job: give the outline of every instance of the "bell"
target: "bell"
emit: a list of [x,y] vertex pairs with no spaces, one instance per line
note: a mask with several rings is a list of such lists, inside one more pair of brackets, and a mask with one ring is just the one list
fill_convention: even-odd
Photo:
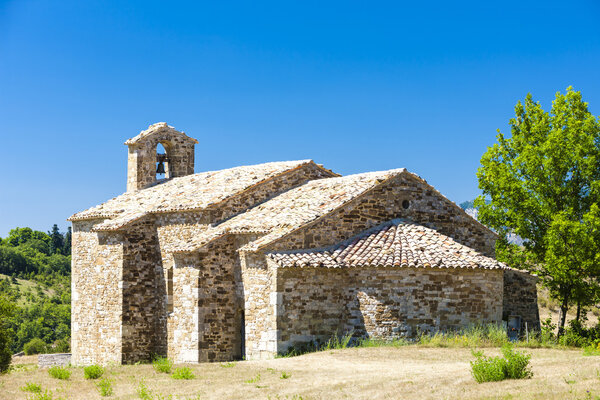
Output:
[[165,169],[163,161],[161,160],[158,164],[157,166],[156,173],[159,174],[165,174]]

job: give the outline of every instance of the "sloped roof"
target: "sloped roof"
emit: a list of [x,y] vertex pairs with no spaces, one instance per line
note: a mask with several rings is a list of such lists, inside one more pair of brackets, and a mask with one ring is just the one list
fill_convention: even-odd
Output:
[[264,181],[292,170],[310,164],[317,165],[311,160],[300,160],[298,161],[275,162],[200,173],[171,179],[141,190],[125,193],[99,205],[73,215],[68,219],[72,221],[100,218],[111,218],[96,226],[94,230],[116,230],[149,213],[198,210],[207,208],[227,199]]
[[281,194],[251,209],[207,230],[203,233],[178,245],[174,252],[191,252],[217,238],[230,233],[265,233],[266,235],[242,247],[242,251],[254,251],[267,244],[331,212],[375,187],[386,180],[404,173],[411,174],[402,168],[385,171],[373,172],[310,181],[302,185]]
[[134,137],[127,140],[124,144],[128,145],[132,145],[137,143],[146,138],[155,134],[166,131],[174,131],[185,139],[197,144],[198,140],[194,138],[187,136],[183,131],[177,131],[174,127],[170,126],[165,122],[160,122],[149,126],[149,128],[143,131]]
[[385,223],[365,231],[352,238],[326,249],[311,249],[298,251],[272,252],[267,255],[281,267],[317,267],[338,268],[361,267],[410,267],[457,268],[510,269],[508,266],[478,252],[433,229],[403,220],[397,219]]

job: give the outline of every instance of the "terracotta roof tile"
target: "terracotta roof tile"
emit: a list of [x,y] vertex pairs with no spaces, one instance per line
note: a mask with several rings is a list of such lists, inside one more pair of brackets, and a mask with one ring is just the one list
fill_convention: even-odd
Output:
[[272,252],[267,255],[281,267],[320,267],[337,268],[360,267],[408,267],[457,268],[511,269],[504,264],[499,262],[455,241],[451,238],[433,229],[402,220],[392,220],[371,229],[329,248],[282,252]]

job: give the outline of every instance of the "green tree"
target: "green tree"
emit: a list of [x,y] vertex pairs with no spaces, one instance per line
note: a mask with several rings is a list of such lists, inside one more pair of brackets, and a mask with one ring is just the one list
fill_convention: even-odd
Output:
[[[479,210],[478,218],[485,224],[495,229],[501,235],[496,247],[497,257],[515,267],[523,267],[537,273],[551,292],[561,302],[561,319],[559,323],[559,336],[564,330],[566,314],[571,304],[587,305],[598,300],[599,261],[596,255],[600,249],[598,206],[600,202],[600,120],[589,112],[587,103],[582,101],[581,93],[569,87],[565,94],[557,93],[549,114],[528,94],[523,104],[519,101],[515,108],[515,118],[510,118],[511,135],[508,139],[498,130],[497,141],[482,157],[477,175],[483,194],[476,199],[475,205]],[[525,240],[523,247],[512,245],[505,240],[508,233],[515,233]]]
[[7,371],[10,365],[12,355],[10,348],[12,340],[12,332],[8,326],[8,319],[13,316],[14,304],[7,299],[4,294],[0,292],[0,373],[3,373]]
[[54,224],[50,232],[48,232],[50,239],[50,254],[61,254],[64,246],[64,237],[59,231],[57,224]]
[[67,231],[64,238],[64,243],[63,250],[62,254],[67,255],[71,255],[71,250],[72,232],[72,228],[68,227]]

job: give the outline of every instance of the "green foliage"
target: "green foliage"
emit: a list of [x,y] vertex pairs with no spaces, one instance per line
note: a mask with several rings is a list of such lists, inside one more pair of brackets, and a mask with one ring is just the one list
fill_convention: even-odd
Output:
[[291,377],[291,374],[285,373],[287,372],[282,372],[280,378],[281,379],[287,379]]
[[50,368],[49,368],[48,372],[51,377],[62,380],[67,380],[70,378],[71,374],[71,370],[65,367],[58,366],[54,366]]
[[352,332],[351,332],[341,337],[338,336],[336,332],[325,344],[321,349],[322,350],[342,349],[347,348],[353,336]]
[[113,395],[113,391],[112,382],[107,378],[103,378],[97,383],[97,387],[101,396],[103,397],[107,397]]
[[502,348],[502,353],[504,357],[486,357],[482,351],[472,351],[473,356],[477,358],[470,362],[471,366],[471,371],[474,378],[478,383],[498,381],[506,379],[524,379],[531,378],[533,375],[529,367],[528,368],[531,355],[515,351],[511,345],[506,344]]
[[[566,313],[570,304],[576,302],[583,306],[596,303],[600,292],[599,278],[600,273],[600,227],[600,120],[591,114],[580,93],[569,87],[565,94],[557,93],[549,114],[528,94],[524,103],[518,102],[515,108],[515,118],[510,119],[511,137],[507,138],[500,132],[497,137],[498,142],[488,149],[481,159],[481,165],[477,174],[483,194],[474,201],[479,211],[478,217],[483,223],[495,229],[501,235],[496,245],[496,257],[512,266],[526,268],[539,274],[552,296],[560,300],[562,316],[559,326],[559,335],[563,331]],[[523,247],[509,244],[505,238],[510,233],[515,233],[525,240]]]
[[261,378],[261,374],[259,372],[256,376],[245,381],[245,383],[255,383],[259,382]]
[[181,368],[176,368],[171,376],[174,379],[179,379],[190,380],[195,378],[195,376],[193,373],[191,368],[187,367],[179,367]]
[[27,343],[23,346],[23,350],[26,355],[32,355],[44,353],[46,352],[47,345],[46,344],[42,339],[38,338],[34,338]]
[[152,393],[150,389],[147,386],[144,379],[142,379],[139,384],[136,390],[136,392],[139,398],[143,400],[152,400]]
[[98,365],[89,365],[91,366],[84,367],[84,378],[87,379],[97,379],[101,377],[104,373],[105,369]]
[[167,358],[161,357],[157,357],[152,363],[153,366],[156,371],[162,373],[170,373],[172,369],[173,365],[173,362]]
[[[64,249],[51,251],[51,235],[25,228],[12,229],[8,238],[2,240],[0,246],[0,273],[8,275],[10,279],[0,279],[0,291],[8,300],[16,305],[12,316],[2,320],[5,331],[0,332],[0,338],[10,333],[11,338],[10,351],[14,353],[23,350],[24,345],[37,337],[49,345],[47,351],[68,352],[70,337],[70,256]],[[17,281],[17,277],[27,281]]]
[[505,372],[504,372],[506,361],[500,357],[487,357],[483,355],[483,352],[473,352],[473,356],[475,356],[476,360],[470,362],[471,366],[471,371],[474,378],[478,383],[498,381],[505,379]]
[[53,396],[51,391],[47,390],[46,391],[37,393],[32,397],[30,398],[27,399],[29,400],[53,400]]
[[20,388],[22,391],[34,393],[41,393],[42,389],[40,384],[38,384],[31,382],[27,382],[26,385]]
[[10,348],[12,340],[12,331],[8,327],[8,319],[14,315],[14,304],[5,297],[4,293],[0,292],[0,374],[4,373],[9,370],[12,356]]
[[504,345],[502,348],[502,353],[506,361],[505,374],[507,379],[527,379],[532,377],[533,375],[529,367],[531,355],[513,350],[515,349],[510,345]]

